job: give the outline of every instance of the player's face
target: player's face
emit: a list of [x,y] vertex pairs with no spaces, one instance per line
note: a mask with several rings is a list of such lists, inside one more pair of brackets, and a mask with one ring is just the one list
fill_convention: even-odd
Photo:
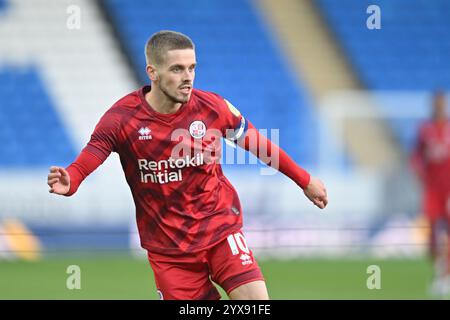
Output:
[[158,79],[155,83],[164,94],[172,101],[178,103],[184,103],[188,101],[192,91],[195,74],[196,58],[194,49],[183,49],[181,50],[171,50],[166,53],[163,64],[158,69]]
[[445,96],[441,94],[441,95],[436,96],[434,100],[434,116],[436,120],[442,120],[446,118],[446,105]]

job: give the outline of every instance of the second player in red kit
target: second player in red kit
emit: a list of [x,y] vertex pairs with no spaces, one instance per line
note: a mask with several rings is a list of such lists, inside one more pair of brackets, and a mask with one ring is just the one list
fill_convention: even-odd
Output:
[[[446,111],[445,95],[441,92],[436,92],[433,98],[433,119],[424,122],[420,128],[415,150],[412,157],[412,163],[415,170],[422,183],[423,191],[423,210],[429,223],[430,228],[429,247],[429,254],[436,267],[435,280],[431,291],[445,291],[450,292],[450,246],[448,245],[450,237],[450,127],[450,121],[447,116]],[[446,233],[447,243],[447,249],[443,248],[439,245],[439,227],[442,226]]]

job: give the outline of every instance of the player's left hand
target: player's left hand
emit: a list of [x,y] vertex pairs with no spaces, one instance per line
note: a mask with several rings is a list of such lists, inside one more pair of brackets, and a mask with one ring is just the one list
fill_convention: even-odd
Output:
[[308,199],[321,209],[324,209],[328,203],[327,192],[325,187],[323,183],[318,179],[311,176],[310,182],[306,188],[304,189],[304,193]]

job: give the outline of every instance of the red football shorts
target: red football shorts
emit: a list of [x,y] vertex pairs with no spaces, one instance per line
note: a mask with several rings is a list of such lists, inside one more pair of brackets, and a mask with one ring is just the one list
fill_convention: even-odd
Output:
[[157,289],[161,299],[174,300],[219,300],[221,297],[217,289],[212,282],[213,281],[223,288],[228,295],[234,289],[243,284],[259,280],[264,280],[263,276],[251,250],[248,247],[242,232],[238,232],[228,236],[227,238],[215,245],[204,250],[194,253],[173,256],[152,253],[148,252],[148,259],[153,270]]
[[443,218],[450,222],[450,192],[445,192],[447,191],[434,188],[427,188],[424,192],[424,211],[426,216],[431,223],[436,223],[438,219]]

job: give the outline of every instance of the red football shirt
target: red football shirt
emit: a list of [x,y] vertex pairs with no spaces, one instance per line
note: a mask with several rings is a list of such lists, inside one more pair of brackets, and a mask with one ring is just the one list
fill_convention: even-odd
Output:
[[433,121],[428,121],[421,126],[419,133],[417,145],[414,157],[417,169],[422,176],[426,187],[450,191],[450,121],[446,121],[442,123],[437,123]]
[[96,156],[103,161],[113,152],[117,152],[136,206],[136,216],[142,247],[152,252],[171,254],[178,254],[198,251],[213,245],[223,239],[229,234],[242,228],[242,208],[236,191],[224,175],[219,162],[220,155],[217,151],[222,137],[237,139],[245,133],[246,121],[232,105],[216,94],[194,89],[188,102],[182,105],[175,114],[160,114],[150,107],[144,97],[151,87],[146,86],[118,100],[101,118],[84,150]]

